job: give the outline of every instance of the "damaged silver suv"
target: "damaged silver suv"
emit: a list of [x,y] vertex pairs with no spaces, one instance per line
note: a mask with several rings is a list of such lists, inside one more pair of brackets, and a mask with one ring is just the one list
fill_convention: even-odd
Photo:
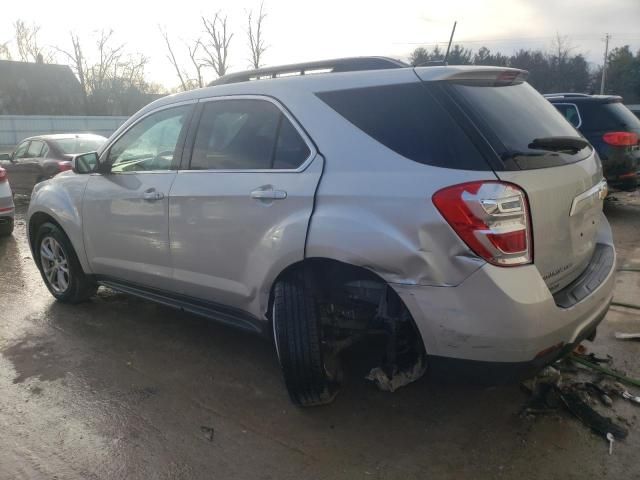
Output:
[[73,169],[35,186],[28,213],[28,232],[34,259],[50,292],[60,301],[74,303],[88,299],[100,284],[272,337],[292,401],[305,406],[331,402],[341,382],[341,353],[359,340],[380,346],[380,356],[370,376],[389,391],[425,372],[503,382],[525,377],[570,350],[575,343],[594,335],[612,300],[615,255],[610,228],[601,210],[607,189],[596,152],[556,110],[525,81],[526,72],[507,68],[446,66],[413,68],[393,60],[371,57],[302,64],[228,75],[205,88],[163,98],[142,109],[113,134],[100,151],[73,157]]

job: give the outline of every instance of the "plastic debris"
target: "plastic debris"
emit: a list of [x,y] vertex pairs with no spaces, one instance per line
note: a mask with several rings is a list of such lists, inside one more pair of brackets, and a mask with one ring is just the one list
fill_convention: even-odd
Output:
[[[597,434],[608,441],[610,454],[613,450],[613,443],[627,437],[628,431],[624,425],[631,425],[626,419],[620,416],[608,417],[595,409],[612,409],[615,399],[621,398],[640,405],[640,397],[628,391],[624,384],[640,387],[640,380],[633,379],[620,372],[602,365],[613,362],[611,356],[599,357],[587,352],[585,348],[574,349],[571,354],[555,363],[553,367],[546,367],[537,376],[522,383],[521,387],[530,395],[521,412],[527,416],[556,412],[561,409],[566,410]],[[618,380],[614,382],[611,378]]]
[[380,390],[384,391],[393,392],[402,387],[417,380],[418,379],[423,376],[426,371],[426,366],[421,357],[410,369],[393,373],[391,377],[389,377],[382,367],[374,367],[365,378],[368,380],[373,381]]
[[625,390],[621,392],[621,396],[625,399],[630,401],[633,403],[640,404],[640,397],[632,395],[631,393]]
[[616,424],[609,418],[601,415],[585,402],[580,397],[573,389],[569,388],[559,389],[560,398],[570,412],[593,431],[607,439],[607,434],[612,434],[615,438],[620,439],[626,438],[628,431],[623,427]]
[[640,340],[640,333],[631,333],[615,332],[614,336],[615,336],[616,339],[623,340]]
[[613,370],[609,369],[597,364],[591,362],[580,356],[573,354],[568,355],[573,361],[582,365],[590,368],[595,371],[602,373],[618,380],[626,384],[638,387],[640,387],[640,380],[633,379]]

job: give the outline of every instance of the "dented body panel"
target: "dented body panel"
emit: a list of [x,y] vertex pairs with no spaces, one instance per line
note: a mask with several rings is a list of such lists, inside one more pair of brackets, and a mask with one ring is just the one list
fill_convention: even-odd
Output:
[[[370,152],[371,172],[344,172],[339,165],[348,165],[349,158],[334,159],[328,152],[328,165],[316,198],[316,208],[311,221],[306,250],[308,258],[320,257],[333,259],[372,270],[388,282],[413,285],[456,286],[486,262],[472,254],[463,242],[443,220],[431,201],[432,194],[447,183],[450,173],[445,169],[437,169],[394,158],[384,151],[376,160],[375,152]],[[461,182],[482,179],[492,179],[492,172],[455,172]],[[384,174],[378,173],[384,169],[389,170]]]
[[393,287],[409,308],[421,333],[428,355],[473,361],[518,363],[532,361],[537,354],[552,346],[572,344],[586,328],[595,328],[606,312],[612,299],[615,280],[615,255],[610,227],[602,212],[595,243],[609,246],[613,252],[605,277],[596,289],[588,296],[569,308],[559,307],[535,264],[506,269],[487,264],[475,272],[457,287],[429,287],[394,284]]

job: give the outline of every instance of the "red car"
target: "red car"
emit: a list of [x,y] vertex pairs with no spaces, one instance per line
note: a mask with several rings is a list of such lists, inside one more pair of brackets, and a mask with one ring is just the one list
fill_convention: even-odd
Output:
[[12,154],[0,154],[0,164],[8,173],[11,179],[13,193],[29,195],[35,184],[52,177],[62,171],[69,170],[71,166],[69,159],[72,155],[95,151],[106,141],[106,137],[90,134],[52,134],[27,138],[20,143]]

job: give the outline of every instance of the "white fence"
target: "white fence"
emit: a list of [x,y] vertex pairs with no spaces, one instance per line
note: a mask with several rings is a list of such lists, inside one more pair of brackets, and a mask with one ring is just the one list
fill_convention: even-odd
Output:
[[129,117],[113,116],[33,116],[11,115],[0,115],[0,151],[9,151],[23,139],[31,136],[55,133],[93,133],[108,137]]

